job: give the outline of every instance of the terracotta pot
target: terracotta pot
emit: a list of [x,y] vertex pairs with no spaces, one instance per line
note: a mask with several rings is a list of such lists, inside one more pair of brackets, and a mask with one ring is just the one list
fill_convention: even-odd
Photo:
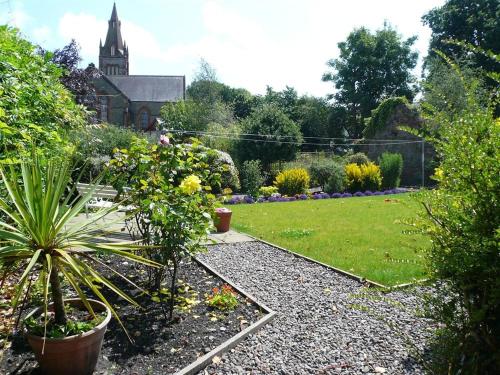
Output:
[[216,228],[219,233],[225,232],[229,231],[230,227],[230,224],[232,213],[233,212],[227,209],[224,211],[216,211],[216,214],[218,218],[218,223],[216,223]]
[[[100,352],[105,332],[108,324],[111,318],[111,311],[101,302],[89,299],[89,302],[95,311],[106,311],[107,315],[103,322],[90,331],[84,333],[63,338],[49,338],[45,339],[44,353],[42,355],[43,337],[32,335],[24,331],[28,341],[40,366],[42,374],[59,375],[90,375],[94,372]],[[66,299],[65,303],[75,307],[85,309],[84,305],[80,299]],[[43,312],[43,308],[41,307],[31,312],[28,316],[39,314]]]

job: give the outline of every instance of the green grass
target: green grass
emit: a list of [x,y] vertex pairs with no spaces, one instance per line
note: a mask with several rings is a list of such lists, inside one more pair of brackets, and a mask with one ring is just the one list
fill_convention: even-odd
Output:
[[342,199],[312,200],[283,203],[271,203],[233,206],[232,227],[241,232],[247,233],[300,254],[388,286],[415,281],[426,277],[422,263],[422,249],[430,244],[429,240],[420,235],[403,233],[411,229],[402,221],[416,216],[419,205],[410,195],[398,195]]

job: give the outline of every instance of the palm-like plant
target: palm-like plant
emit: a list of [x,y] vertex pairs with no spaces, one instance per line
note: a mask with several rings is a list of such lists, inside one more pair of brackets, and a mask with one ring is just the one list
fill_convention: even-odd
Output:
[[69,190],[70,181],[71,163],[58,163],[49,161],[46,167],[42,167],[36,156],[33,161],[21,163],[21,176],[14,166],[0,167],[0,174],[7,193],[7,197],[0,197],[0,208],[8,218],[4,221],[0,221],[0,266],[18,262],[24,269],[19,281],[18,291],[14,298],[14,307],[17,306],[29,278],[40,278],[43,286],[45,319],[47,319],[49,284],[53,303],[55,323],[64,325],[67,321],[59,276],[62,275],[76,292],[91,315],[96,316],[82,289],[82,285],[88,287],[111,311],[115,317],[119,318],[111,305],[100,291],[98,284],[102,284],[132,304],[138,304],[94,268],[92,264],[99,263],[135,286],[132,282],[92,255],[95,251],[116,255],[152,266],[157,266],[153,261],[141,257],[130,250],[139,248],[131,242],[115,243],[100,243],[95,241],[95,231],[100,228],[97,222],[110,212],[116,210],[116,206],[104,209],[84,220],[73,220],[92,197],[93,189],[82,197],[72,198],[75,190]]

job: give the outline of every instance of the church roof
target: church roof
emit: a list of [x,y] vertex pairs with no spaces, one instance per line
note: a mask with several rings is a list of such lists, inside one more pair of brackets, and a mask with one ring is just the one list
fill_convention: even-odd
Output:
[[111,75],[105,77],[131,101],[158,102],[173,102],[184,99],[185,89],[185,76],[162,76],[140,75],[133,75],[123,76]]

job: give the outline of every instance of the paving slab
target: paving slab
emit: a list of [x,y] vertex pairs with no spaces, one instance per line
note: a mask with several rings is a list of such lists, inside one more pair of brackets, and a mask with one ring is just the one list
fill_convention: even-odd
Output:
[[213,233],[209,235],[209,239],[213,241],[218,244],[223,243],[235,243],[250,242],[255,241],[255,239],[247,235],[238,232],[233,230],[229,230],[228,232],[220,233]]

